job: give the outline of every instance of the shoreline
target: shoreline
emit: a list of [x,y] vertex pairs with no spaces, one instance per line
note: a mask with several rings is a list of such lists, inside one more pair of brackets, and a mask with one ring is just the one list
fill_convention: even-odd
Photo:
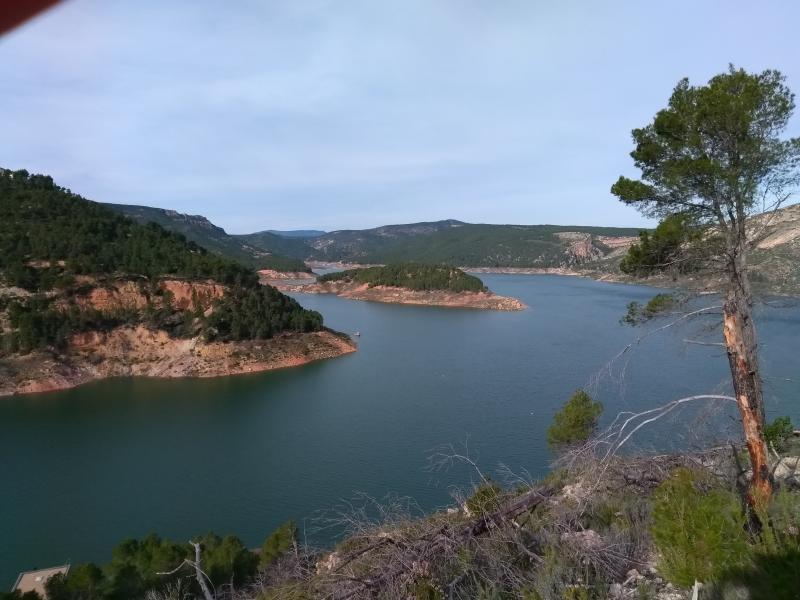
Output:
[[443,290],[412,290],[398,287],[382,286],[373,286],[336,281],[331,282],[304,284],[278,284],[276,288],[285,293],[330,294],[347,299],[382,303],[421,306],[432,306],[448,308],[459,308],[475,310],[518,311],[524,310],[528,307],[518,299],[499,295],[492,292],[451,292]]
[[348,336],[327,329],[318,332],[285,334],[266,340],[203,343],[196,338],[171,340],[162,332],[154,332],[139,326],[118,328],[107,333],[92,332],[76,335],[64,355],[56,355],[48,351],[39,351],[26,355],[10,357],[0,360],[0,372],[8,370],[12,374],[0,383],[0,397],[46,393],[74,388],[90,382],[119,377],[144,377],[162,379],[196,378],[201,379],[251,374],[302,366],[314,362],[340,357],[357,351],[357,346]]

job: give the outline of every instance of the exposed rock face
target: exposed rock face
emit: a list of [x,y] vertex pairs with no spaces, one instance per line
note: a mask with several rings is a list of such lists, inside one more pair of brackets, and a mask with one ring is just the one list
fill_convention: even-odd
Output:
[[327,331],[299,334],[285,334],[271,339],[231,343],[214,342],[206,343],[198,338],[186,339],[171,338],[166,332],[139,325],[120,327],[108,332],[93,332],[78,334],[71,339],[68,349],[62,356],[43,351],[0,359],[0,396],[57,390],[76,386],[97,379],[122,376],[173,377],[211,377],[250,373],[302,365],[313,361],[335,357],[356,351],[356,347],[348,338]]
[[608,248],[615,250],[620,248],[627,249],[633,244],[639,241],[639,236],[597,236],[597,241]]
[[171,293],[173,305],[176,309],[185,310],[208,309],[215,300],[222,297],[225,293],[227,288],[212,281],[204,282],[191,282],[175,280],[165,280],[160,282],[159,286],[162,291]]
[[305,285],[275,286],[281,291],[324,294],[328,293],[351,299],[387,303],[419,305],[506,311],[519,311],[527,307],[517,299],[502,296],[489,292],[452,292],[440,290],[418,291],[398,287],[378,286],[371,287],[367,284],[342,281],[332,281]]
[[591,234],[576,232],[559,232],[554,235],[566,243],[567,243],[566,254],[568,264],[579,264],[602,256],[602,252],[594,246]]
[[769,249],[786,244],[790,244],[795,247],[800,243],[800,205],[792,205],[770,214],[754,216],[748,224],[750,237],[759,236],[755,241],[756,249]]
[[296,280],[308,282],[309,280],[313,280],[314,276],[312,273],[296,271],[292,272],[278,271],[270,269],[263,269],[258,271],[258,274],[261,281],[268,283],[273,281]]
[[142,310],[150,304],[160,308],[169,297],[172,308],[179,310],[208,310],[212,305],[214,300],[223,296],[228,288],[212,281],[202,282],[192,282],[180,280],[160,280],[153,289],[145,280],[122,279],[95,285],[97,283],[87,279],[84,283],[95,286],[84,293],[76,295],[73,299],[78,306],[92,309],[107,313],[123,310]]

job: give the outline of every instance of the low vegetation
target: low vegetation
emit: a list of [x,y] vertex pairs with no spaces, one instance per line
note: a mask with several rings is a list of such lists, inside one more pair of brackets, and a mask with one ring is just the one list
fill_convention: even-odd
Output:
[[767,442],[775,451],[780,452],[785,451],[788,444],[792,438],[794,429],[790,417],[785,416],[777,418],[765,426],[764,431],[764,436]]
[[740,498],[730,490],[719,488],[707,473],[681,468],[674,471],[659,487],[654,495],[651,528],[655,544],[661,555],[659,564],[660,570],[666,578],[684,587],[692,586],[696,580],[707,582],[718,580],[725,569],[740,566],[746,561],[748,550],[746,520]]
[[547,432],[548,443],[552,448],[561,449],[584,442],[590,438],[596,431],[599,417],[603,409],[602,404],[593,400],[590,395],[583,390],[578,390],[573,395],[554,416],[553,421]]
[[348,270],[326,274],[318,278],[319,283],[341,281],[367,284],[371,287],[380,286],[399,287],[416,291],[439,290],[454,292],[486,292],[487,289],[479,278],[465,273],[459,269],[445,265],[431,265],[411,263],[401,263],[382,266]]
[[668,293],[661,293],[656,295],[643,305],[637,301],[630,302],[627,306],[627,311],[621,320],[622,323],[634,326],[644,323],[656,317],[661,316],[678,307],[683,301],[674,294]]
[[[113,549],[111,561],[102,566],[92,563],[73,565],[67,575],[57,575],[46,581],[47,600],[128,600],[149,597],[155,593],[171,594],[177,591],[180,598],[200,597],[202,592],[196,580],[193,566],[186,562],[195,560],[195,549],[191,544],[172,541],[152,534],[142,539],[127,539]],[[266,538],[265,547],[275,548],[276,553],[265,558],[264,552],[253,552],[234,536],[221,537],[211,533],[192,539],[201,546],[201,567],[213,589],[229,586],[233,589],[244,587],[257,573],[259,568],[267,566],[293,546],[295,529],[292,523],[287,523]],[[35,594],[26,596],[10,593],[0,595],[0,600],[34,600],[40,597]],[[281,539],[278,546],[270,545],[275,538]]]

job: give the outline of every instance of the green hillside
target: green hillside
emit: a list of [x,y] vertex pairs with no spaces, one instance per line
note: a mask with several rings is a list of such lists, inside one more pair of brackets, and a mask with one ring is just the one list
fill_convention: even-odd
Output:
[[560,266],[568,262],[567,250],[568,243],[554,234],[561,232],[574,232],[608,236],[622,236],[635,235],[638,231],[630,229],[553,226],[543,225],[529,226],[470,224],[459,224],[428,233],[391,237],[373,234],[365,237],[356,254],[346,247],[340,250],[336,244],[329,245],[322,251],[333,260],[350,260],[357,257],[364,262],[376,262],[385,263],[403,261],[446,264],[473,267],[547,267]]
[[446,265],[435,265],[408,263],[402,263],[376,267],[361,268],[326,274],[318,278],[319,282],[343,281],[363,284],[367,283],[370,287],[379,286],[399,287],[417,291],[438,290],[457,292],[484,292],[488,290],[479,278],[465,273],[459,269]]
[[264,232],[240,237],[248,243],[259,248],[307,260],[371,263],[410,262],[470,267],[555,267],[572,264],[582,259],[573,255],[570,240],[557,235],[575,233],[589,235],[593,258],[600,258],[609,251],[597,237],[602,236],[636,236],[639,230],[632,228],[536,225],[529,226],[513,225],[470,224],[454,220],[385,226],[366,230],[344,230],[331,232],[314,238],[290,240]]
[[154,222],[164,228],[181,234],[190,240],[210,251],[247,265],[255,269],[273,269],[281,271],[294,271],[309,272],[310,270],[301,260],[270,252],[248,244],[238,237],[230,235],[203,216],[182,214],[172,210],[143,206],[104,203],[104,206],[127,216],[143,224]]
[[313,259],[318,256],[315,250],[310,244],[312,238],[294,237],[288,237],[268,231],[255,232],[255,233],[238,235],[232,236],[237,240],[244,244],[258,249],[263,252],[267,252],[290,257],[301,260]]
[[[202,335],[208,339],[229,340],[267,338],[284,331],[312,331],[322,328],[322,318],[318,313],[305,310],[295,301],[271,287],[260,285],[253,269],[208,251],[178,234],[151,222],[143,225],[56,185],[48,176],[0,170],[0,279],[7,285],[26,289],[28,293],[20,294],[7,287],[0,296],[0,352],[28,351],[38,347],[62,345],[73,332],[113,328],[123,324],[144,323],[180,336]],[[141,311],[129,310],[103,314],[75,303],[75,296],[90,288],[123,278],[136,280],[143,293],[158,294],[156,280],[165,276],[187,280],[212,280],[229,286],[229,292],[216,302],[212,314],[198,314],[171,309],[169,299],[160,298],[158,305]]]

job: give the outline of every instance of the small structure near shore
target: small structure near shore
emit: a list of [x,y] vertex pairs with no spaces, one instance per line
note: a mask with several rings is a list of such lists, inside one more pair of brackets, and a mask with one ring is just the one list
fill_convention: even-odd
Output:
[[22,572],[18,577],[14,586],[11,591],[13,592],[18,591],[22,594],[33,591],[37,593],[43,598],[47,599],[45,587],[46,582],[52,577],[58,574],[62,574],[66,576],[70,568],[70,564],[60,566]]

